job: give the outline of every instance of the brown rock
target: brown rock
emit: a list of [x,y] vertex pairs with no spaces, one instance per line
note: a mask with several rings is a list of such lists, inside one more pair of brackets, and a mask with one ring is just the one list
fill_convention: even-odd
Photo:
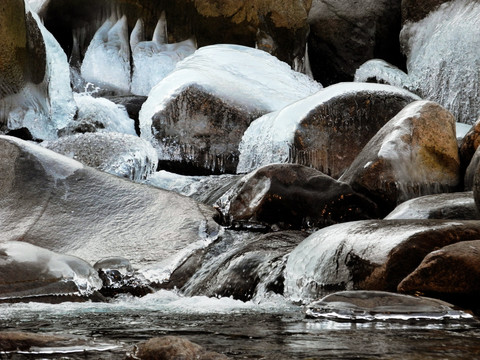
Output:
[[401,0],[402,23],[410,22],[417,22],[421,20],[427,16],[431,12],[435,10],[442,4],[452,0]]
[[39,347],[64,346],[70,342],[71,342],[71,339],[65,337],[49,335],[24,332],[6,331],[2,331],[0,334],[0,351],[14,351],[18,350],[25,351],[29,350],[32,347]]
[[352,188],[376,201],[386,214],[395,208],[397,204],[411,198],[429,194],[452,191],[456,189],[459,184],[460,177],[459,168],[460,164],[455,133],[455,119],[451,113],[436,103],[425,101],[418,101],[409,105],[386,124],[368,143],[349,168],[339,179],[350,184]]
[[185,338],[173,336],[165,336],[150,339],[146,342],[139,344],[136,348],[134,354],[130,359],[153,360],[170,360],[174,359],[191,360],[225,360],[229,358],[221,354],[210,352],[208,352],[201,346],[191,342]]
[[449,245],[428,254],[416,269],[400,282],[398,286],[398,291],[405,293],[422,293],[431,296],[433,295],[442,297],[451,298],[462,296],[470,302],[477,302],[477,307],[480,296],[480,240],[464,241]]
[[239,221],[245,222],[262,223],[284,229],[294,229],[322,227],[337,223],[363,219],[368,219],[376,216],[376,207],[372,202],[356,193],[345,183],[339,182],[315,169],[295,164],[281,164],[263,167],[245,176],[214,204],[221,212],[228,223]]

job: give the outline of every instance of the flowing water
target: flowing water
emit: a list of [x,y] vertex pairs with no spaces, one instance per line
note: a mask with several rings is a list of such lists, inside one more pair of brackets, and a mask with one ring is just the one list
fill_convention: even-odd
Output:
[[124,359],[126,353],[131,352],[135,343],[157,336],[172,335],[182,336],[205,347],[209,350],[220,352],[233,359],[458,359],[471,359],[480,358],[480,327],[474,322],[447,321],[403,321],[357,322],[309,319],[305,318],[303,307],[287,303],[282,297],[266,298],[258,303],[237,301],[229,298],[184,297],[174,292],[163,290],[142,298],[123,297],[108,303],[66,303],[54,305],[44,304],[4,304],[0,306],[0,320],[2,330],[19,330],[50,334],[69,335],[87,340],[87,345],[37,349],[28,352],[0,353],[0,359]]

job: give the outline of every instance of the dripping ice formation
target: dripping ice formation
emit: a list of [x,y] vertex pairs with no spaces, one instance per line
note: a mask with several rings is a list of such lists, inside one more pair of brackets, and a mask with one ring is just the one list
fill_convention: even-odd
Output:
[[362,90],[383,93],[397,93],[409,96],[414,95],[404,90],[391,86],[379,84],[363,83],[339,83],[323,89],[312,95],[274,112],[265,115],[252,122],[249,127],[245,132],[239,147],[240,152],[239,161],[237,168],[237,173],[247,173],[260,167],[273,163],[286,163],[290,161],[295,132],[302,120],[312,111],[321,104],[334,97]]
[[378,81],[405,88],[417,94],[425,99],[437,102],[446,108],[454,114],[458,122],[469,124],[473,124],[480,114],[480,106],[477,99],[480,94],[479,82],[480,76],[478,69],[480,65],[480,57],[477,50],[480,46],[480,3],[466,0],[457,0],[444,3],[436,10],[432,12],[425,18],[417,22],[406,22],[400,34],[400,39],[404,54],[407,56],[407,65],[408,75],[393,66],[381,60],[371,60],[362,65],[355,74],[355,81],[367,81],[374,78]]
[[81,74],[84,79],[104,89],[111,90],[121,93],[128,93],[130,89],[130,48],[128,40],[128,29],[126,16],[124,16],[115,22],[114,18],[108,19],[96,32],[86,52],[81,68]]
[[[59,130],[65,127],[74,118],[76,107],[70,85],[70,71],[66,55],[60,45],[53,36],[45,27],[36,14],[31,13],[40,30],[45,44],[46,54],[46,73],[44,81],[40,85],[28,84],[19,93],[0,100],[1,108],[0,112],[8,117],[8,129],[27,128],[35,139],[55,139]],[[25,9],[28,13],[28,3]]]
[[320,90],[322,86],[305,75],[294,71],[286,64],[264,51],[237,45],[212,45],[200,48],[193,54],[177,64],[176,69],[153,88],[140,113],[141,136],[155,144],[152,135],[152,119],[155,114],[166,106],[168,102],[183,90],[192,85],[199,86],[205,91],[247,110],[259,110],[266,112],[278,110],[292,103]]

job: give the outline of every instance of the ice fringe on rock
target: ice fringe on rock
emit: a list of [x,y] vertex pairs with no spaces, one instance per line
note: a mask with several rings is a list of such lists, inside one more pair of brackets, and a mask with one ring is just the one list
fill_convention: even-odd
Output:
[[92,83],[106,90],[110,90],[120,94],[124,94],[129,93],[130,87],[130,47],[128,37],[127,17],[125,15],[117,21],[112,18],[108,19],[96,32],[86,52],[81,68],[82,77],[87,81]]
[[[36,14],[32,14],[42,34],[46,51],[46,74],[43,83],[39,85],[27,84],[20,93],[8,97],[0,101],[2,115],[8,118],[8,129],[12,130],[24,127],[28,129],[34,138],[45,140],[57,138],[57,132],[66,126],[74,118],[76,107],[70,85],[70,72],[66,54],[53,36],[45,27]],[[29,11],[28,3],[25,10]]]

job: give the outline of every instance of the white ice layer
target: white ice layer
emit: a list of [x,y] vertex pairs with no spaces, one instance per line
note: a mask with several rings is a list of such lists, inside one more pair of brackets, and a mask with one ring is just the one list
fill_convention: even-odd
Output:
[[360,221],[334,225],[317,231],[302,242],[292,251],[288,259],[285,271],[285,295],[293,300],[299,301],[306,300],[314,300],[323,285],[344,285],[346,290],[352,290],[353,285],[350,271],[347,265],[349,256],[356,256],[367,261],[372,264],[379,265],[383,264],[391,250],[405,240],[419,231],[432,230],[436,228],[440,229],[445,226],[450,226],[455,222],[443,223],[437,225],[414,223],[400,227],[396,230],[385,221],[385,225],[380,225],[376,222]]
[[133,73],[131,87],[132,94],[147,96],[153,87],[174,70],[177,63],[195,52],[196,48],[194,41],[190,39],[179,43],[167,44],[166,23],[164,12],[155,29],[152,41],[141,41],[144,32],[142,19],[138,20],[136,25],[131,35],[130,41],[133,57]]
[[87,81],[92,83],[104,89],[115,91],[117,93],[128,93],[130,89],[130,50],[127,20],[126,16],[124,16],[116,22],[113,18],[107,20],[96,32],[86,52],[81,68],[82,77]]
[[114,175],[127,178],[138,182],[146,179],[156,170],[157,164],[157,155],[155,150],[150,143],[136,136],[111,132],[109,133],[87,133],[64,137],[52,142],[44,142],[43,145],[52,150],[70,157],[83,163]]
[[[46,74],[43,83],[38,85],[28,84],[17,94],[8,97],[0,101],[2,117],[7,117],[9,129],[27,128],[35,139],[56,139],[58,130],[64,128],[74,117],[76,109],[70,85],[70,72],[66,55],[61,47],[52,34],[48,31],[35,13],[32,13],[42,34],[46,50]],[[29,10],[28,3],[25,9]]]
[[285,63],[263,51],[238,45],[214,45],[201,48],[193,54],[177,64],[176,69],[153,88],[140,113],[140,121],[142,137],[152,139],[152,119],[153,115],[163,109],[170,100],[188,86],[195,85],[227,101],[249,110],[260,110],[267,112],[278,110],[321,89],[321,85],[305,75],[294,71]]
[[105,98],[94,98],[86,93],[78,94],[77,93],[73,95],[78,108],[77,121],[82,121],[95,122],[103,125],[103,129],[99,130],[105,132],[114,132],[135,135],[134,121],[129,116],[125,108],[125,107],[116,104]]
[[377,83],[383,83],[399,87],[403,87],[408,88],[409,80],[408,76],[405,72],[394,66],[388,63],[383,60],[377,59],[373,59],[366,62],[357,69],[355,73],[354,80],[356,82],[366,82],[371,79],[375,79]]
[[456,117],[459,122],[473,124],[478,118],[480,114],[480,103],[478,99],[480,92],[480,74],[478,70],[480,66],[480,56],[478,50],[480,46],[480,3],[466,0],[457,0],[445,3],[421,21],[414,23],[407,23],[402,30],[400,37],[405,52],[407,56],[407,67],[412,90],[418,89],[418,93],[424,98],[435,101],[450,110]]
[[263,166],[273,163],[285,163],[289,161],[290,150],[293,145],[295,132],[305,118],[321,104],[326,102],[335,97],[360,91],[369,91],[373,93],[397,94],[411,97],[413,94],[407,91],[392,86],[372,83],[339,83],[323,89],[315,94],[290,105],[278,111],[267,114],[252,122],[248,129],[245,132],[239,147],[240,154],[237,169],[237,173],[246,173]]
[[[58,281],[73,281],[76,285],[78,289],[78,295],[90,295],[93,291],[98,290],[102,287],[102,282],[97,273],[90,265],[80,258],[55,253],[49,250],[24,242],[11,241],[0,244],[0,251],[6,254],[6,258],[0,260],[0,265],[7,265],[12,262],[20,263],[24,263],[28,271],[28,264],[43,265],[42,273],[49,279],[58,279]],[[48,296],[53,294],[44,294]]]

